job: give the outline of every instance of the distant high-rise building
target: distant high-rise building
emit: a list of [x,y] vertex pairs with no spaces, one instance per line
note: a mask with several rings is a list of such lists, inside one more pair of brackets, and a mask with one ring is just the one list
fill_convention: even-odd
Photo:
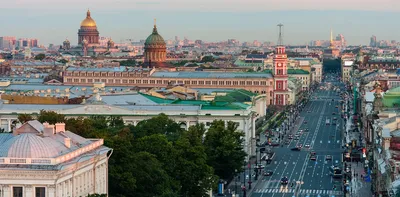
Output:
[[14,36],[2,36],[4,37],[0,37],[0,50],[13,50],[15,49],[16,41],[16,37]]
[[376,36],[373,35],[370,39],[370,47],[377,47],[377,41]]

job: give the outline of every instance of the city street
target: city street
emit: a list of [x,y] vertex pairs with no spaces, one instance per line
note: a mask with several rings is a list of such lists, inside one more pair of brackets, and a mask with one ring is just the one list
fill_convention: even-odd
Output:
[[[276,154],[275,158],[272,163],[267,165],[265,170],[273,172],[271,176],[263,176],[261,181],[255,186],[251,196],[256,197],[279,197],[288,196],[286,197],[299,196],[319,197],[343,196],[341,185],[341,179],[333,179],[330,173],[330,167],[334,165],[342,167],[342,134],[343,122],[340,116],[340,96],[334,90],[321,90],[317,89],[311,96],[311,98],[300,114],[299,129],[293,129],[293,136],[299,134],[299,140],[290,139],[290,144],[283,147],[279,146],[272,149]],[[285,186],[280,184],[282,177],[288,177],[289,183]],[[290,149],[300,145],[302,146],[301,151],[294,151]],[[315,160],[310,160],[310,152],[316,152]],[[327,85],[322,82],[322,86]],[[329,125],[327,125],[327,120],[329,120]],[[309,129],[308,133],[305,129]],[[331,123],[336,122],[336,124]],[[298,131],[303,130],[303,132]]]

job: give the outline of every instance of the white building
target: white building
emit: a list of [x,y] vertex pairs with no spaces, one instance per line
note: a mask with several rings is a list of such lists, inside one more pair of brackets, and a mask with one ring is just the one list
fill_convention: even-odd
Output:
[[[241,103],[234,103],[184,100],[178,101],[163,99],[139,93],[132,94],[118,95],[108,95],[92,97],[85,104],[45,105],[17,104],[0,104],[0,127],[6,131],[11,131],[13,120],[17,120],[19,114],[39,114],[41,109],[48,110],[63,114],[67,117],[87,117],[95,115],[111,116],[109,115],[121,116],[125,123],[135,125],[139,122],[153,117],[163,113],[173,120],[179,123],[183,129],[187,129],[191,126],[200,123],[204,123],[207,129],[214,120],[224,120],[225,122],[232,121],[238,125],[238,130],[242,131],[245,135],[244,150],[250,155],[255,155],[255,119],[259,117],[252,106]],[[261,107],[261,103],[256,106]]]
[[322,79],[322,74],[323,76],[322,69],[322,64],[315,64],[311,65],[311,77],[312,77],[311,81],[314,82],[321,83]]
[[108,159],[111,154],[112,149],[103,146],[103,139],[86,139],[71,132],[65,130],[65,123],[59,123],[51,125],[34,120],[26,123],[16,129],[11,133],[0,133],[0,197],[71,197],[86,196],[89,194],[108,194]]

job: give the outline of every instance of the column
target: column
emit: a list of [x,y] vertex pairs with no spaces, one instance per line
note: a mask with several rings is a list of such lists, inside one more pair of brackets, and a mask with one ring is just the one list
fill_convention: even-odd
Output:
[[23,196],[28,197],[33,197],[33,189],[31,185],[26,185],[25,184],[23,193],[25,193],[25,195]]
[[8,131],[11,132],[12,131],[11,128],[11,122],[12,124],[11,119],[7,119],[8,123]]
[[9,185],[3,185],[2,187],[4,196],[2,197],[11,197],[11,189]]
[[186,121],[186,130],[188,130],[190,126],[190,121]]
[[48,193],[48,197],[55,197],[55,186],[53,185],[51,185],[47,187]]

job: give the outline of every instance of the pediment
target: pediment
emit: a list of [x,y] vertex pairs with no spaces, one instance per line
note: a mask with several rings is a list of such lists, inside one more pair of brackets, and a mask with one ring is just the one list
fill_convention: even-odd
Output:
[[63,110],[62,114],[68,114],[72,115],[75,114],[80,115],[78,114],[99,115],[118,115],[133,114],[133,111],[119,107],[107,105],[82,105],[82,106],[70,109]]

